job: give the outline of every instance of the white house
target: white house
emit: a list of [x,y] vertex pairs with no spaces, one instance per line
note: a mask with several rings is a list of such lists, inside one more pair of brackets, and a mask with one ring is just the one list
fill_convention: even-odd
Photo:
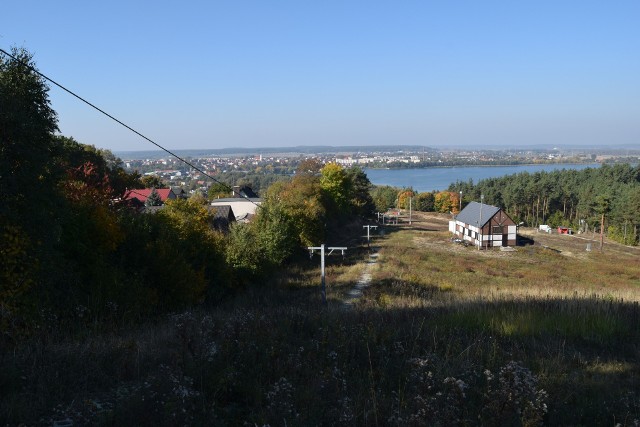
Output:
[[468,242],[473,245],[477,246],[481,244],[484,248],[496,246],[516,246],[517,227],[515,223],[501,208],[476,202],[470,202],[456,217],[449,225],[449,230],[459,238]]

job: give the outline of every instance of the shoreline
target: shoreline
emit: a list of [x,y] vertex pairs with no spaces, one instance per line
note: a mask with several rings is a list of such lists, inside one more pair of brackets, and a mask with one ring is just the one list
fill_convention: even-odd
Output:
[[411,168],[363,168],[371,183],[376,186],[386,185],[401,188],[412,188],[417,192],[444,191],[456,182],[466,182],[470,180],[474,183],[487,179],[510,175],[514,175],[525,172],[532,173],[545,172],[549,173],[553,171],[568,170],[598,169],[603,165],[599,163],[555,163],[551,164],[487,165],[470,165]]
[[529,163],[507,164],[467,164],[459,165],[437,166],[415,166],[403,168],[393,167],[368,167],[357,165],[353,166],[359,166],[364,170],[410,170],[414,169],[418,170],[427,169],[452,168],[490,167],[509,167],[534,166],[568,165],[569,166],[584,165],[598,167],[608,163],[601,163],[597,162],[591,163],[570,162],[566,163]]

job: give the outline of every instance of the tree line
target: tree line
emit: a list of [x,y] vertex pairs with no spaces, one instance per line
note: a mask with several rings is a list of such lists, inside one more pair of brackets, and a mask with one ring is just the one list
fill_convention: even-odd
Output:
[[565,226],[583,232],[598,232],[604,223],[604,232],[613,240],[628,245],[639,244],[640,224],[640,165],[620,164],[604,164],[597,168],[589,168],[582,170],[565,169],[548,172],[524,172],[498,178],[487,178],[477,183],[458,181],[450,185],[446,191],[416,193],[412,188],[400,188],[388,186],[376,186],[372,191],[372,196],[377,212],[384,212],[392,208],[409,209],[409,198],[413,210],[426,212],[457,213],[471,200],[479,201],[484,195],[484,203],[501,207],[518,223],[522,222],[529,226],[536,227],[541,224],[547,224],[552,227]]
[[102,324],[143,319],[149,316],[172,312],[193,304],[216,303],[240,286],[265,280],[270,273],[301,256],[306,245],[319,245],[337,223],[344,224],[372,211],[373,205],[369,194],[370,182],[360,169],[344,169],[338,165],[303,164],[294,178],[271,185],[255,218],[250,224],[235,224],[227,235],[212,228],[213,215],[204,196],[169,201],[164,208],[152,214],[133,208],[121,199],[126,189],[145,188],[145,183],[137,172],[126,172],[121,161],[110,152],[58,135],[57,116],[50,103],[46,81],[36,73],[32,55],[24,49],[12,49],[15,58],[0,56],[0,193],[3,202],[0,207],[0,341],[57,325],[75,327],[80,324]]
[[517,221],[536,227],[541,224],[548,224],[553,227],[562,226],[572,227],[583,232],[599,230],[604,221],[604,230],[610,238],[624,244],[633,245],[638,244],[638,227],[640,223],[640,165],[621,164],[609,165],[605,164],[597,168],[589,168],[582,170],[561,170],[531,173],[525,172],[503,177],[484,179],[474,185],[473,182],[455,182],[449,188],[453,193],[461,191],[465,200],[479,200],[482,194],[486,203],[502,207]]
[[638,244],[638,225],[640,225],[640,165],[620,164],[611,165],[605,164],[599,167],[580,170],[565,169],[549,172],[523,173],[497,178],[482,179],[475,185],[471,182],[456,182],[448,188],[452,191],[462,191],[466,200],[479,200],[482,193],[487,203],[502,207],[517,221],[535,227],[541,224],[548,224],[553,227],[564,226],[585,232],[599,230],[604,223],[604,230],[610,238],[624,244],[633,245]]
[[447,191],[417,192],[410,188],[400,188],[389,186],[376,186],[371,193],[375,207],[378,212],[385,212],[390,209],[394,208],[405,209],[412,209],[416,211],[427,212],[452,213],[458,213],[461,206],[459,192]]

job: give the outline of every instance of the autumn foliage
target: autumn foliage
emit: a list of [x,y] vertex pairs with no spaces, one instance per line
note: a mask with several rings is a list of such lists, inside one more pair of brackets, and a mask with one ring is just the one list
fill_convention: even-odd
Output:
[[232,285],[224,257],[224,237],[210,227],[210,214],[204,206],[178,200],[158,214],[142,214],[119,200],[126,189],[143,187],[139,174],[126,174],[120,161],[112,153],[57,135],[57,116],[50,106],[47,84],[34,70],[31,54],[15,48],[13,54],[17,59],[0,57],[0,190],[3,201],[0,207],[0,337],[14,338],[42,327],[51,327],[55,324],[75,327],[85,323],[126,317],[130,320],[152,314],[163,313],[207,300],[219,300]]

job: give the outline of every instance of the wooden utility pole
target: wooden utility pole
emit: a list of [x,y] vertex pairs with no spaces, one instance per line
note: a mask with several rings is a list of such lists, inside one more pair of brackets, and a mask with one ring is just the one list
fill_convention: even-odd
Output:
[[485,195],[481,194],[480,213],[479,230],[478,230],[480,238],[478,246],[478,250],[480,250],[483,242],[482,243],[483,238],[482,231],[482,210],[484,198],[484,196]]
[[600,249],[601,253],[603,251],[604,235],[604,220],[605,216],[603,212],[601,219],[600,241]]
[[[326,306],[327,304],[326,294],[325,273],[325,245],[323,244],[318,247],[310,247],[306,248],[310,251],[310,255],[313,255],[313,250],[320,250],[321,256],[321,290],[322,304]],[[329,255],[335,250],[340,250],[344,257],[344,251],[347,250],[347,247],[328,247],[329,252],[328,255]]]
[[412,197],[410,197],[409,200],[409,223],[411,226],[412,222]]

